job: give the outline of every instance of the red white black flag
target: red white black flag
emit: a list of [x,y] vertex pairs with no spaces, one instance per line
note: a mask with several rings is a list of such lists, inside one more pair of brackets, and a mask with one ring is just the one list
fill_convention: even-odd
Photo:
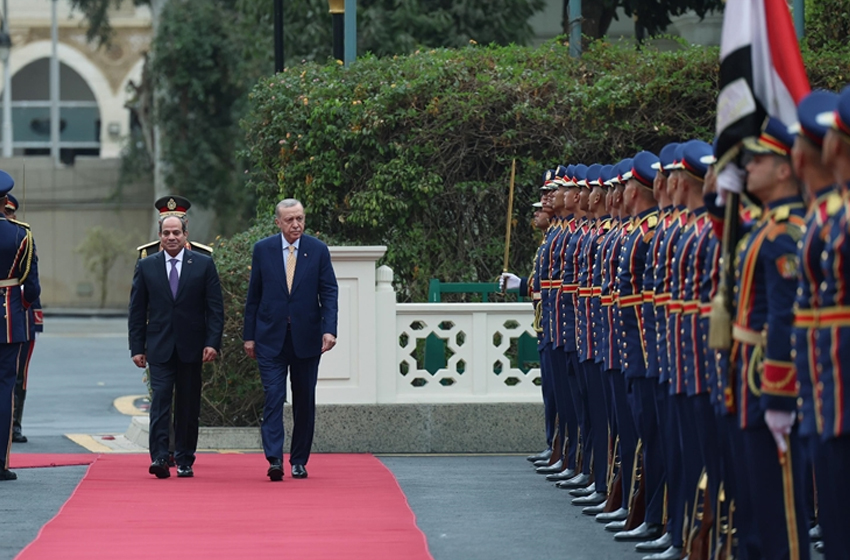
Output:
[[773,116],[789,124],[796,121],[796,105],[811,90],[801,56],[787,0],[727,0],[725,8],[721,44],[720,91],[718,98],[716,127],[717,139],[716,154],[721,166],[736,153],[735,149],[744,138],[758,136],[767,116]]

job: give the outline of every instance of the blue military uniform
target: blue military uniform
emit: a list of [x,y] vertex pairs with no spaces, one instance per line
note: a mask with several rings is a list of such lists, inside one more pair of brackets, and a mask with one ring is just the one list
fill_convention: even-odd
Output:
[[[3,302],[5,320],[0,327],[0,480],[16,479],[15,474],[8,470],[13,418],[13,396],[17,373],[16,358],[29,338],[29,328],[27,320],[27,311],[40,295],[36,250],[28,225],[0,217],[0,270],[6,271],[0,281],[0,296]],[[0,197],[5,197],[14,185],[14,180],[6,173],[0,170]]]
[[[795,428],[787,438],[788,451],[778,457],[776,444],[763,416],[767,410],[795,410],[797,405],[796,377],[791,358],[790,342],[793,322],[793,307],[797,284],[797,243],[803,236],[805,207],[801,196],[796,195],[770,202],[758,223],[739,241],[735,262],[737,295],[731,358],[737,376],[734,386],[740,426],[743,432],[748,478],[762,555],[767,558],[808,558],[808,528],[802,496],[804,465]],[[775,119],[770,119],[758,143],[748,145],[749,150],[788,156],[794,138],[787,133],[787,127]]]
[[[15,387],[12,442],[25,443],[27,439],[22,432],[22,418],[26,395],[28,376],[28,370],[37,334],[43,331],[43,313],[39,298],[27,310],[27,326],[28,340],[23,351],[19,355],[17,359],[17,373]],[[17,199],[12,194],[7,194],[5,210],[8,217],[13,219],[19,207]]]
[[[831,218],[821,262],[821,270],[824,277],[819,294],[821,308],[815,318],[817,327],[817,369],[818,381],[815,387],[815,409],[820,435],[830,499],[824,501],[820,514],[826,557],[847,558],[850,553],[850,534],[846,526],[846,508],[850,500],[850,480],[847,474],[847,466],[850,462],[850,290],[848,284],[850,277],[850,187],[848,182],[840,186],[843,203]],[[850,85],[841,91],[834,110],[818,116],[818,122],[829,126],[841,142],[850,143]]]

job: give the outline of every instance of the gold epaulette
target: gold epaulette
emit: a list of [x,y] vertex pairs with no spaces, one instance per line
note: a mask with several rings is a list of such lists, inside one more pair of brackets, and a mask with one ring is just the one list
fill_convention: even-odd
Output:
[[189,243],[192,247],[194,249],[199,249],[199,250],[208,252],[210,255],[214,251],[212,247],[193,241],[189,241]]
[[828,197],[826,203],[826,210],[827,216],[832,217],[841,209],[843,202],[841,195],[837,192],[833,190]]
[[650,228],[655,228],[658,223],[658,215],[656,214],[650,214],[646,219],[647,222]]
[[7,221],[8,221],[15,224],[20,226],[26,229],[31,229],[31,226],[27,223],[22,222],[14,219],[8,218],[7,217]]
[[[139,253],[139,259],[145,258],[150,255],[148,249],[159,246],[160,242],[159,240],[156,240],[138,247],[136,249]],[[153,251],[150,253],[154,253],[158,251]]]

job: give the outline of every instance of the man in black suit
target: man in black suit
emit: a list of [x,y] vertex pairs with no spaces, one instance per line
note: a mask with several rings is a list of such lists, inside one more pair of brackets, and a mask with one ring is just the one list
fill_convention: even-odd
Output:
[[129,307],[129,341],[132,360],[140,369],[149,364],[152,391],[149,445],[152,462],[149,472],[159,478],[169,478],[168,453],[168,436],[172,399],[174,393],[177,477],[192,477],[199,423],[202,363],[215,360],[221,345],[224,317],[222,296],[218,273],[211,258],[185,248],[187,232],[185,219],[175,216],[161,218],[159,225],[161,242],[164,249],[138,262],[134,276]]
[[248,356],[257,360],[265,393],[263,420],[261,431],[265,455],[270,465],[267,474],[272,481],[281,481],[284,473],[282,465],[284,436],[283,417],[287,372],[291,374],[293,418],[294,422],[290,454],[292,478],[307,478],[306,466],[313,441],[315,417],[315,392],[320,355],[336,345],[338,307],[338,287],[327,245],[315,238],[304,234],[305,212],[301,203],[294,199],[285,199],[275,207],[275,223],[282,232],[259,241],[254,245],[250,280],[245,305],[243,336],[245,350]]

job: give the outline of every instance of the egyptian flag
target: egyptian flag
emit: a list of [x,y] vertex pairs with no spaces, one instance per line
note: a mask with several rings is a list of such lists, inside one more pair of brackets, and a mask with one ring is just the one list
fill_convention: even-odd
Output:
[[726,0],[721,42],[720,91],[718,96],[716,130],[717,140],[715,151],[720,168],[736,154],[738,145],[745,137],[758,137],[767,115],[773,116],[788,124],[796,122],[796,105],[811,90],[801,56],[787,0]]

